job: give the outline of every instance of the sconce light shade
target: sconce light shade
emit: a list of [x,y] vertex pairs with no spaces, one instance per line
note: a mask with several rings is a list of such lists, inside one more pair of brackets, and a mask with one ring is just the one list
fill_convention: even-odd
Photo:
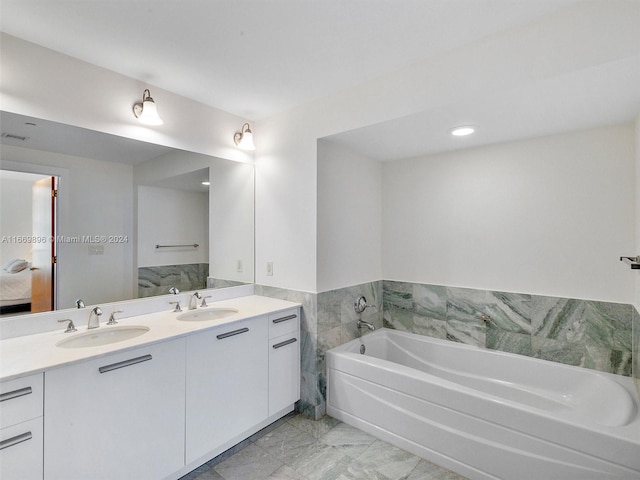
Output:
[[134,114],[139,121],[147,125],[162,125],[163,121],[158,114],[156,105],[153,99],[150,95],[149,89],[145,89],[143,93],[143,98],[142,103],[136,103],[133,107]]
[[237,146],[242,149],[251,151],[255,150],[255,146],[253,140],[253,135],[248,123],[245,123],[242,127],[240,132],[236,132],[234,135],[234,141]]

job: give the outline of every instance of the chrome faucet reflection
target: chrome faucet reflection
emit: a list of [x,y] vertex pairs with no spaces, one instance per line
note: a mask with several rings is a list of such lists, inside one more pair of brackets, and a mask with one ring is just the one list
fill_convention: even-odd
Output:
[[203,299],[202,298],[202,297],[196,290],[191,296],[189,300],[188,308],[189,310],[193,310],[197,308],[197,300]]
[[94,329],[99,327],[99,319],[102,314],[102,311],[100,307],[94,307],[91,311],[90,313],[88,322],[87,329]]

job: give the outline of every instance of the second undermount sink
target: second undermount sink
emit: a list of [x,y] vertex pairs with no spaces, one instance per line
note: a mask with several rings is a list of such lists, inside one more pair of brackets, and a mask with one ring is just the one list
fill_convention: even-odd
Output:
[[119,342],[140,336],[148,332],[151,328],[144,326],[133,326],[111,326],[88,331],[85,333],[76,334],[63,339],[56,343],[56,347],[67,348],[81,348],[105,345]]
[[184,321],[204,321],[222,319],[238,313],[238,309],[228,308],[205,308],[207,309],[188,311],[177,316],[177,320]]

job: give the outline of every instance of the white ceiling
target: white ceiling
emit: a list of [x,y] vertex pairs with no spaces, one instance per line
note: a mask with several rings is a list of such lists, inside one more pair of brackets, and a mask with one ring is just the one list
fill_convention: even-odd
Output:
[[580,0],[185,0],[1,0],[0,29],[4,32],[252,120],[257,120],[347,88],[505,29],[515,27]]
[[[504,30],[516,28],[563,9],[587,0],[145,0],[0,0],[0,31],[52,49],[251,120],[259,120],[313,100],[345,90]],[[487,96],[333,136],[333,140],[373,158],[385,160],[605,124],[631,121],[640,111],[640,55],[601,67],[546,80],[491,98]],[[442,131],[444,126],[463,122],[480,125],[477,135],[454,144]]]

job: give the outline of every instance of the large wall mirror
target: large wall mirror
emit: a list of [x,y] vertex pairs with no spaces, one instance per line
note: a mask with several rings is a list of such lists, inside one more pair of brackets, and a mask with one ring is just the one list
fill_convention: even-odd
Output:
[[170,148],[1,111],[2,132],[0,166],[0,304],[3,316],[75,307],[76,300],[81,299],[88,305],[163,294],[173,285],[181,290],[221,288],[254,282],[254,165]]

